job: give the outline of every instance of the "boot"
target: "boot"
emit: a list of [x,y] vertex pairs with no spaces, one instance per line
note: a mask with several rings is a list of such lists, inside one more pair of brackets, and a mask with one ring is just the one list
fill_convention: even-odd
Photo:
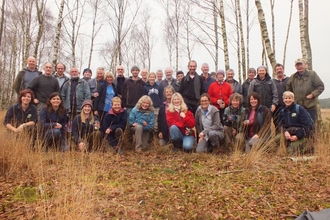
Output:
[[181,150],[182,148],[182,141],[180,140],[172,140],[173,147],[172,151],[175,152],[177,152]]

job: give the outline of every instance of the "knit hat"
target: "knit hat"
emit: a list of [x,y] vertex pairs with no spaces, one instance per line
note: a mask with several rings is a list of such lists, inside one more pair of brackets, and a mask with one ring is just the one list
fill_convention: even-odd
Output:
[[88,71],[92,74],[92,70],[90,68],[86,68],[83,70],[83,74]]
[[135,65],[133,67],[132,65],[131,72],[134,70],[136,70],[140,71],[139,67]]
[[91,107],[92,108],[93,108],[93,104],[91,100],[85,100],[82,105],[82,109],[85,105],[90,105]]
[[216,77],[218,74],[223,74],[221,75],[225,76],[225,71],[220,69],[220,71],[219,69],[216,73]]

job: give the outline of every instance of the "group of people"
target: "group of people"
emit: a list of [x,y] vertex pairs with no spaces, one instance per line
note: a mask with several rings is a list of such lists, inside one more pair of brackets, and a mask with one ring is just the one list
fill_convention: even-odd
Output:
[[18,103],[13,105],[8,109],[4,123],[7,129],[15,133],[24,131],[41,133],[43,146],[47,149],[52,145],[61,150],[69,150],[65,131],[71,131],[77,149],[82,151],[97,149],[101,146],[102,138],[106,139],[111,147],[119,149],[122,137],[127,134],[128,141],[134,140],[131,135],[135,135],[135,151],[139,153],[146,150],[150,136],[157,135],[160,145],[173,143],[173,151],[192,151],[197,138],[196,152],[211,152],[221,144],[229,148],[235,145],[243,149],[248,153],[256,143],[269,137],[272,120],[279,134],[283,134],[288,144],[301,140],[307,140],[313,132],[312,124],[316,122],[318,96],[324,91],[324,84],[315,72],[307,69],[305,60],[299,58],[295,62],[296,72],[290,78],[285,76],[283,64],[275,65],[276,79],[271,79],[266,67],[250,68],[248,72],[248,78],[242,85],[234,79],[235,72],[231,69],[209,73],[209,66],[206,62],[202,64],[200,76],[196,71],[198,62],[191,60],[188,64],[188,72],[186,76],[182,71],[178,71],[174,79],[172,68],[165,68],[165,80],[162,71],[148,73],[146,69],[141,70],[136,66],[131,67],[131,77],[124,77],[124,67],[118,64],[116,77],[110,72],[105,73],[104,68],[98,68],[95,78],[91,79],[92,70],[87,68],[83,70],[83,78],[79,78],[79,70],[74,67],[70,68],[70,77],[65,76],[65,64],[57,63],[54,75],[52,63],[45,63],[43,75],[37,70],[35,57],[28,57],[27,67],[18,74],[13,87],[18,94]]

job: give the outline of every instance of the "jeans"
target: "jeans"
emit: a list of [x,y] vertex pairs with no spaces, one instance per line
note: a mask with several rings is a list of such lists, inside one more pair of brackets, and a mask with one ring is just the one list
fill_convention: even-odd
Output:
[[183,144],[182,143],[183,148],[187,150],[191,150],[193,148],[195,140],[194,136],[190,135],[183,135],[179,128],[177,126],[173,125],[172,125],[169,130],[172,141],[181,140]]

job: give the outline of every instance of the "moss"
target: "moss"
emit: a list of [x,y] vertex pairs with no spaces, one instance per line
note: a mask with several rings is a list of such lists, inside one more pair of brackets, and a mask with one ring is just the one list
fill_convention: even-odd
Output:
[[36,187],[15,187],[13,192],[14,194],[14,198],[13,196],[14,201],[25,201],[26,203],[30,203],[34,202],[38,200],[38,196]]

